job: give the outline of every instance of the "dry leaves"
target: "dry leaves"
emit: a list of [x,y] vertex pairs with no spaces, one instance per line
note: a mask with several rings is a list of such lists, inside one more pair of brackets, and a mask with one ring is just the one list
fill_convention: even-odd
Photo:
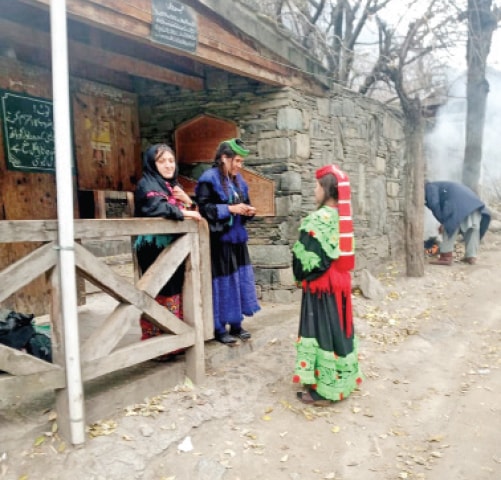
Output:
[[116,430],[117,426],[117,422],[113,420],[108,420],[104,421],[99,421],[88,426],[86,430],[88,434],[92,437],[105,436],[112,434]]
[[[41,435],[36,438],[33,444],[35,451],[39,450],[38,446],[39,447],[46,446],[55,453],[63,453],[66,449],[66,443],[59,437],[58,432],[59,428],[56,421],[57,415],[54,411],[50,411],[48,416],[48,420],[52,422],[50,430],[45,432]],[[54,444],[57,444],[57,448],[54,447]]]
[[140,403],[136,404],[126,407],[125,412],[125,416],[145,416],[143,417],[153,416],[166,410],[163,404],[163,396],[156,396],[154,397],[145,399],[144,403]]
[[408,307],[391,313],[382,309],[379,305],[366,307],[366,311],[359,316],[367,320],[366,323],[371,328],[368,333],[360,336],[370,339],[383,347],[400,344],[410,335],[415,335],[418,331],[417,326],[419,322],[424,316],[429,316],[429,312],[425,311],[419,312],[412,308],[413,316],[409,311]]

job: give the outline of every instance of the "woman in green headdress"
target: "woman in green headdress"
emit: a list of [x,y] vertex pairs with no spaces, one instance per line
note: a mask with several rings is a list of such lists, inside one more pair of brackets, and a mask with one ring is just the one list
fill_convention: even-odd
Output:
[[240,139],[230,139],[222,142],[217,149],[213,167],[203,173],[199,179],[195,191],[201,215],[207,219],[210,229],[214,322],[214,331],[216,340],[229,345],[234,344],[238,338],[245,341],[251,338],[251,334],[241,326],[244,316],[251,316],[260,309],[257,299],[253,271],[247,246],[248,234],[244,224],[255,215],[256,209],[250,205],[248,186],[239,171],[243,163],[243,158],[249,154]]

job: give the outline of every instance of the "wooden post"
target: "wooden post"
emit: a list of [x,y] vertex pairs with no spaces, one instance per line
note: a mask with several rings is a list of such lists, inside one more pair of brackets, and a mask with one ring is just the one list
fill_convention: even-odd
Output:
[[195,329],[195,341],[194,346],[188,349],[186,354],[187,370],[187,375],[194,383],[199,384],[204,381],[205,373],[204,342],[203,316],[202,313],[202,296],[200,293],[206,286],[202,284],[200,276],[200,255],[198,238],[198,234],[186,233],[190,236],[191,244],[191,252],[186,262],[186,271],[182,297],[183,299],[183,305],[184,321]]
[[96,219],[106,219],[106,192],[102,190],[94,190],[94,200],[95,208],[94,215]]
[[201,290],[204,328],[204,340],[210,340],[214,338],[213,304],[212,293],[212,281],[211,266],[210,245],[210,241],[208,224],[204,219],[199,222],[199,242],[200,273],[201,281],[203,286]]

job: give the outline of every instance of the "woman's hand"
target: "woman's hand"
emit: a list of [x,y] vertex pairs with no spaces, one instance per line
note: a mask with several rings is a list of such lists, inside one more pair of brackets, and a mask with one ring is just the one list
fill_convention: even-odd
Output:
[[188,218],[199,221],[202,218],[199,212],[194,210],[181,210],[185,219]]
[[173,191],[173,195],[176,199],[189,206],[190,205],[192,204],[192,201],[188,194],[177,185],[172,189]]
[[243,203],[242,203],[231,205],[227,208],[229,208],[230,213],[235,214],[246,216],[251,216],[255,215],[256,211],[257,210],[253,207],[247,204]]

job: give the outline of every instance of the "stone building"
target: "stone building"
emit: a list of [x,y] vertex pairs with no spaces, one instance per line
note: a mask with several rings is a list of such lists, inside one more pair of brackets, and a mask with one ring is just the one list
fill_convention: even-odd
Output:
[[223,118],[233,118],[240,127],[241,136],[252,153],[246,160],[246,165],[275,182],[275,216],[258,218],[249,224],[251,256],[256,270],[257,282],[263,301],[290,302],[300,294],[294,284],[291,268],[291,247],[297,236],[297,228],[302,217],[314,208],[314,170],[328,163],[337,163],[349,173],[351,179],[357,254],[357,270],[374,268],[383,261],[395,258],[403,254],[403,191],[401,187],[403,172],[403,137],[400,117],[397,111],[334,85],[324,96],[313,95],[297,89],[263,86],[234,75],[220,73],[213,84],[209,83],[206,91],[195,94],[185,92],[172,95],[168,88],[143,82],[139,90],[141,134],[143,141],[152,142],[173,138],[176,126],[200,113],[207,113]]
[[[141,169],[141,149],[154,142],[166,142],[174,146],[179,156],[183,146],[176,144],[178,129],[203,115],[231,123],[252,152],[245,164],[250,173],[273,184],[271,199],[273,208],[250,223],[250,248],[260,296],[264,301],[288,302],[298,297],[291,273],[291,250],[301,218],[314,208],[314,170],[328,163],[338,163],[351,177],[358,269],[375,267],[382,261],[402,255],[403,239],[404,162],[402,125],[399,112],[330,83],[320,65],[302,48],[242,3],[218,0],[163,1],[157,0],[138,0],[133,4],[110,1],[74,0],[68,6],[69,28],[70,81],[74,119],[76,218],[105,216],[100,200],[120,198],[119,193],[132,192]],[[0,86],[2,92],[26,94],[28,100],[50,99],[49,19],[46,0],[0,0],[3,46],[0,61]],[[55,184],[53,171],[15,167],[4,147],[0,153],[0,220],[55,218]],[[9,304],[15,309],[40,312],[44,306],[35,307],[37,295],[47,290],[43,280],[33,291],[19,295]],[[0,247],[0,269],[18,257],[18,246]],[[180,37],[173,38],[162,22],[166,17],[183,29]],[[91,132],[99,121],[106,127],[104,134]],[[5,126],[5,112],[0,122]]]

